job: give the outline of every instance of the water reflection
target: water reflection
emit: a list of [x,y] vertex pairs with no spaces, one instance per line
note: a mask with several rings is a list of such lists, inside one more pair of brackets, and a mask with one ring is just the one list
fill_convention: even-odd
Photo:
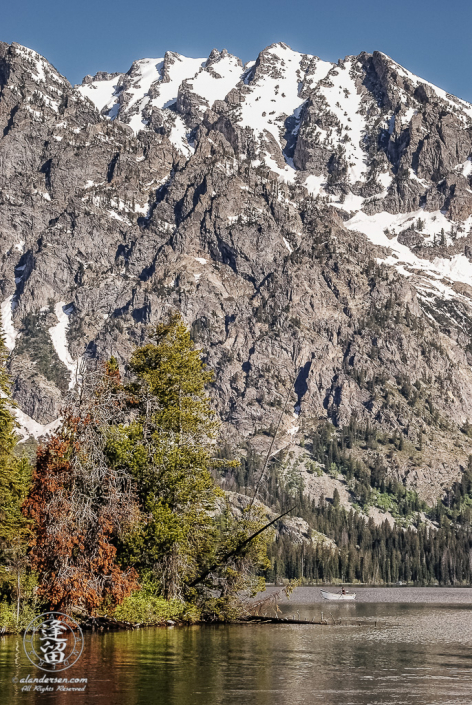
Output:
[[[74,702],[137,705],[152,703],[167,705],[295,705],[321,702],[327,705],[411,705],[470,705],[472,701],[472,622],[469,606],[353,603],[327,606],[322,604],[282,605],[285,614],[299,613],[302,618],[319,619],[322,608],[326,619],[343,620],[341,626],[281,625],[242,625],[144,630],[140,631],[87,635],[83,656],[78,664],[63,674],[69,677],[88,677],[89,683],[85,693],[23,693],[19,683],[12,683],[12,678],[42,675],[27,662],[19,639],[8,637],[0,641],[0,678],[3,703],[49,703],[64,705]],[[357,625],[357,620],[368,620],[367,624]]]

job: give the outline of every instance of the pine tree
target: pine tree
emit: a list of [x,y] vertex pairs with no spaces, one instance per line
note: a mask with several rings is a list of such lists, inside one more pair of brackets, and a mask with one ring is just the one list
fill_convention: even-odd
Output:
[[[217,445],[218,426],[206,390],[214,375],[206,368],[179,314],[173,314],[168,321],[156,326],[150,333],[151,342],[137,349],[131,358],[130,367],[137,379],[130,389],[138,402],[133,421],[117,429],[107,451],[110,459],[116,468],[130,468],[135,478],[142,519],[139,529],[129,534],[121,547],[121,561],[135,565],[139,572],[152,580],[161,594],[167,598],[195,598],[195,590],[204,590],[216,585],[221,598],[225,599],[244,587],[251,586],[255,567],[266,567],[267,559],[266,548],[267,536],[258,538],[228,558],[235,548],[263,526],[264,522],[257,509],[244,511],[240,521],[235,521],[230,512],[218,512],[217,502],[224,507],[222,491],[216,487],[211,469],[238,463],[217,459]],[[196,589],[189,588],[204,576]],[[209,572],[208,566],[216,567]]]
[[210,515],[222,493],[215,486],[210,469],[214,462],[217,425],[205,388],[213,376],[202,363],[199,351],[195,350],[189,332],[179,315],[175,313],[168,322],[157,325],[150,335],[151,342],[136,350],[129,365],[137,378],[131,390],[139,401],[135,418],[129,425],[118,428],[106,451],[115,467],[130,467],[136,482],[141,512],[146,519],[139,530],[128,536],[122,547],[122,560],[133,563],[141,573],[148,573],[160,586],[161,593],[167,598],[182,597],[183,585],[198,574],[201,558],[212,552],[216,537],[215,523]]
[[[16,593],[17,619],[19,618],[22,575],[26,566],[26,551],[29,533],[29,523],[22,514],[21,508],[28,492],[31,472],[27,459],[15,456],[15,450],[18,440],[16,432],[17,423],[13,413],[14,403],[11,397],[9,376],[6,367],[9,353],[6,345],[0,318],[0,508],[0,562],[1,578],[9,594]],[[14,585],[10,584],[14,574]]]

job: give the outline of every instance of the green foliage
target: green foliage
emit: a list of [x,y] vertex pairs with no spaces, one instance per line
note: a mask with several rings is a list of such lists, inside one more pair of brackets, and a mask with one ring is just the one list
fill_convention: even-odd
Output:
[[[207,590],[202,606],[202,614],[207,621],[232,619],[241,614],[241,594],[254,596],[265,588],[265,582],[262,574],[270,565],[267,554],[267,546],[273,539],[273,531],[266,531],[261,533],[248,543],[241,550],[237,550],[248,538],[260,530],[267,522],[268,518],[261,505],[249,503],[244,507],[239,517],[234,517],[234,511],[227,502],[225,510],[217,517],[218,531],[218,541],[216,545],[213,560],[220,565],[214,573],[199,589]],[[224,556],[236,551],[229,560],[224,560]],[[215,592],[215,583],[220,586],[219,595]]]
[[140,624],[153,625],[163,624],[168,620],[188,622],[193,623],[200,620],[200,612],[194,605],[175,599],[168,600],[155,594],[155,584],[143,582],[141,590],[134,592],[124,600],[122,604],[115,608],[112,615],[116,619]]
[[306,469],[309,474],[313,474],[318,476],[322,476],[323,472],[321,468],[318,463],[311,461],[306,465]]
[[438,503],[432,512],[432,518],[441,524],[446,520],[450,520],[462,526],[467,529],[472,522],[472,454],[469,458],[468,465],[463,471],[460,481],[454,483],[452,487],[446,491],[442,501]]
[[212,378],[212,373],[205,370],[199,352],[195,350],[188,331],[179,316],[173,316],[168,323],[158,325],[150,336],[153,342],[136,350],[129,364],[137,379],[131,388],[135,402],[134,420],[126,426],[119,426],[111,435],[107,448],[108,459],[114,466],[129,468],[135,480],[143,520],[137,530],[125,537],[121,549],[122,560],[133,565],[140,571],[151,571],[160,582],[163,595],[168,598],[181,596],[184,583],[198,574],[200,556],[210,551],[214,538],[214,525],[209,512],[214,509],[218,494],[210,470],[217,427],[205,388]]
[[320,499],[318,505],[304,496],[297,511],[312,526],[312,536],[318,532],[335,542],[336,547],[320,540],[315,543],[296,544],[286,535],[279,536],[269,549],[271,567],[265,574],[269,581],[282,578],[302,578],[309,582],[329,582],[334,581],[372,583],[382,584],[400,581],[417,584],[468,585],[472,578],[472,570],[469,558],[472,547],[472,536],[470,532],[470,523],[466,525],[454,524],[447,517],[447,510],[441,501],[435,511],[440,518],[438,528],[430,527],[417,521],[415,526],[403,527],[397,524],[392,526],[386,521],[379,525],[353,509],[349,511]]
[[22,506],[28,492],[31,478],[31,470],[27,458],[15,454],[18,438],[16,434],[17,424],[13,414],[14,403],[11,398],[9,379],[6,367],[8,355],[0,319],[0,389],[2,393],[0,400],[0,576],[1,592],[10,602],[16,597],[16,613],[20,611],[20,605],[22,586],[25,580],[26,548],[29,536],[29,523],[22,514]]
[[[131,422],[113,429],[107,445],[107,455],[113,467],[129,469],[134,477],[141,515],[141,520],[137,528],[123,537],[119,551],[122,564],[132,565],[155,586],[155,592],[168,599],[185,597],[202,602],[220,598],[229,600],[242,586],[252,590],[253,571],[249,566],[263,567],[264,559],[258,554],[265,549],[265,539],[257,541],[229,562],[223,559],[235,541],[243,541],[255,527],[260,528],[261,524],[256,512],[233,525],[228,532],[227,525],[218,515],[218,505],[224,493],[216,486],[212,473],[218,468],[236,467],[238,463],[217,457],[216,446],[218,426],[205,389],[214,376],[205,367],[180,316],[176,313],[167,322],[159,324],[150,334],[151,342],[136,350],[130,361],[130,367],[136,378],[129,390],[131,401]],[[202,584],[190,590],[188,586],[202,575],[209,564],[217,566]],[[208,597],[217,580],[217,593]]]
[[0,317],[0,421],[0,456],[3,463],[9,458],[16,444],[16,439],[15,435],[16,423],[12,411],[12,403],[10,391],[10,382],[7,370],[8,351],[6,344]]
[[48,380],[52,382],[63,392],[67,392],[69,381],[69,373],[65,365],[59,358],[53,345],[49,332],[51,311],[40,311],[36,312],[28,312],[22,321],[21,335],[18,339],[14,352],[15,356],[26,354],[35,365],[35,370],[40,373]]
[[12,544],[25,539],[28,534],[28,522],[24,517],[21,510],[22,505],[27,495],[31,478],[31,470],[28,460],[22,457],[18,458],[12,453],[8,456],[0,457],[0,551],[12,551]]
[[[201,619],[227,619],[241,614],[241,593],[253,594],[264,588],[261,572],[268,567],[267,544],[271,536],[264,528],[269,520],[256,502],[240,509],[238,518],[223,501],[224,492],[215,485],[215,475],[239,466],[226,446],[217,448],[218,425],[205,389],[212,379],[178,314],[151,330],[151,342],[136,350],[129,364],[135,380],[127,389],[122,385],[116,360],[110,359],[104,368],[82,374],[81,386],[71,393],[68,414],[61,431],[38,448],[35,483],[31,489],[28,458],[18,454],[6,366],[8,352],[0,335],[0,504],[0,626],[11,630],[13,622],[19,627],[34,614],[38,593],[49,603],[60,603],[73,593],[73,604],[113,614],[118,619],[156,625],[168,619],[191,622]],[[32,337],[35,320],[27,318],[25,337]],[[96,527],[97,508],[105,500],[106,510]],[[36,334],[32,347],[35,355],[44,352]],[[33,533],[23,511],[35,520]],[[38,584],[30,567],[38,566]],[[104,579],[113,582],[113,595]],[[30,541],[29,561],[25,550]],[[121,567],[115,564],[116,550]]]
[[369,506],[376,506],[381,509],[390,511],[397,519],[412,520],[417,512],[429,510],[428,506],[419,500],[417,493],[406,489],[402,484],[388,476],[385,455],[380,453],[366,455],[363,461],[355,459],[350,451],[355,447],[376,450],[380,447],[402,452],[405,443],[403,435],[395,432],[390,436],[379,432],[367,424],[364,428],[358,424],[356,418],[352,417],[349,425],[337,430],[329,423],[319,425],[313,436],[312,453],[315,460],[324,465],[333,474],[333,467],[345,477],[349,484],[354,501],[361,508],[367,511]]
[[11,604],[6,598],[0,604],[0,629],[2,633],[13,634],[21,633],[37,615],[38,611],[33,603],[23,602],[20,609],[19,616],[17,618],[17,610],[16,606]]

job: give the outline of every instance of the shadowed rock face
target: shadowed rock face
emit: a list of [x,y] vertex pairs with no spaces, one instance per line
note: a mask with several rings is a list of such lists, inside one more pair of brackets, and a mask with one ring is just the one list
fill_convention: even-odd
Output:
[[0,44],[0,183],[1,295],[3,320],[9,336],[14,394],[24,412],[43,425],[55,419],[76,361],[84,354],[103,358],[113,353],[123,365],[133,348],[145,340],[147,326],[178,308],[217,376],[211,392],[227,438],[235,444],[274,424],[290,389],[279,444],[297,443],[322,418],[344,426],[355,413],[359,421],[402,435],[413,447],[423,433],[422,454],[403,452],[389,458],[389,471],[431,499],[458,477],[472,451],[469,439],[459,430],[472,415],[471,326],[472,107],[422,81],[379,52],[347,58],[334,65],[275,44],[262,52],[254,64],[243,67],[236,57],[214,50],[208,60],[190,60],[168,52],[163,59],[136,61],[126,75],[99,73],[74,89],[46,60],[21,46]]

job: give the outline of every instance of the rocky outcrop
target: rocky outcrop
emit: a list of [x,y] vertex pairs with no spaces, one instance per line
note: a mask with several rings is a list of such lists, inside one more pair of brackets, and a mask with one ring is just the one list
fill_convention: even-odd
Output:
[[20,408],[29,416],[41,424],[46,425],[58,418],[62,405],[62,393],[55,384],[49,381],[31,367],[31,361],[27,359],[15,358],[11,366],[12,388],[13,395]]
[[[17,336],[11,359],[15,396],[25,412],[40,423],[49,423],[58,413],[62,391],[79,357],[116,355],[123,369],[132,349],[146,339],[146,329],[174,309],[180,310],[216,375],[211,393],[229,443],[253,443],[263,431],[268,432],[289,397],[281,425],[280,445],[299,444],[321,419],[342,427],[353,417],[416,443],[422,434],[426,470],[413,452],[390,464],[390,471],[430,497],[456,478],[472,452],[471,441],[460,429],[472,416],[471,301],[466,282],[471,248],[467,251],[470,205],[471,107],[428,86],[381,54],[347,57],[336,66],[292,51],[285,45],[269,46],[250,67],[225,52],[212,52],[207,62],[167,54],[163,60],[139,60],[126,75],[98,74],[75,90],[41,57],[17,45],[0,45],[0,243],[0,288],[9,324]],[[38,327],[42,345],[19,345],[36,334],[31,320],[42,312],[54,318]],[[43,356],[50,353],[61,374],[47,376]],[[97,103],[98,83],[111,91],[103,105]],[[383,222],[403,229],[394,233]]]

